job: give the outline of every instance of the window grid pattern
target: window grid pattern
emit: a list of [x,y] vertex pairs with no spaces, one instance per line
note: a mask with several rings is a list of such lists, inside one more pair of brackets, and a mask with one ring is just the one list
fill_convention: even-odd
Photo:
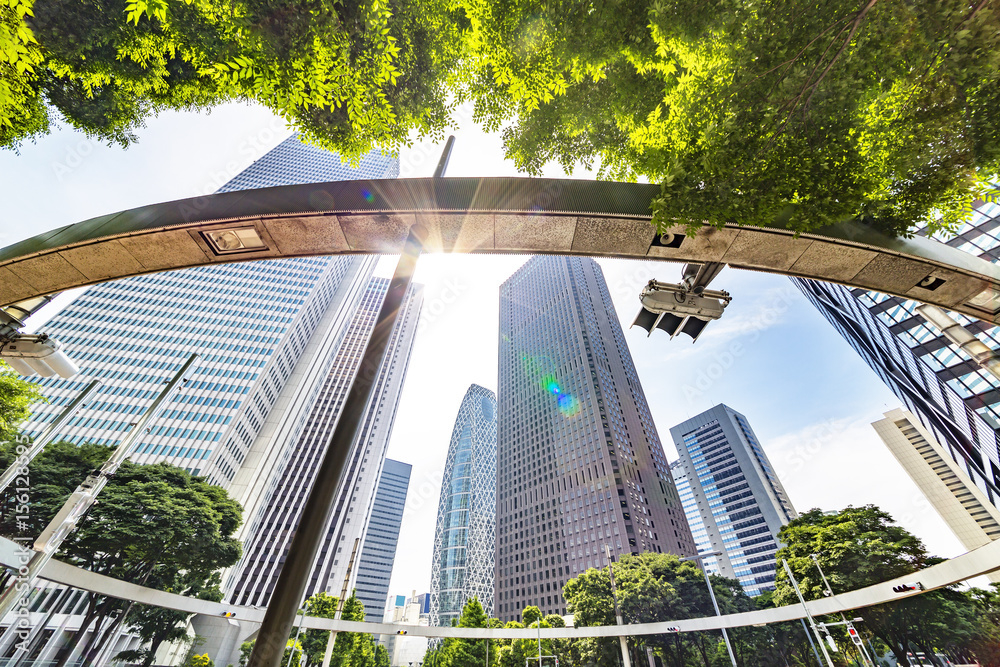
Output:
[[[389,279],[372,278],[296,442],[288,451],[288,457],[271,478],[266,501],[261,504],[246,540],[243,557],[227,582],[228,599],[235,604],[266,606],[275,585],[309,489],[340,415],[340,411],[355,376],[389,285]],[[325,539],[309,580],[308,595],[327,590],[339,595],[355,539],[363,540],[395,415],[422,303],[422,286],[413,284],[408,292],[398,321],[390,337],[385,359],[376,376],[372,401],[366,409],[361,431],[350,452]],[[385,601],[382,597],[376,605],[380,610]],[[356,568],[350,578],[356,581]]]
[[672,466],[672,472],[700,552],[722,552],[720,556],[706,559],[708,571],[739,580],[745,591],[752,597],[775,588],[775,554],[780,545],[777,539],[779,529],[797,515],[759,442],[745,417],[724,405],[719,405],[670,429],[680,457]]
[[[853,288],[850,293],[869,309],[890,332],[896,336],[973,410],[977,412],[993,430],[1000,429],[1000,381],[975,363],[973,359],[927,323],[915,313],[916,302],[902,298]],[[935,239],[993,263],[1000,261],[1000,205],[993,203],[980,203],[974,209],[971,221],[962,225],[954,234],[937,233]],[[960,313],[949,312],[950,316],[964,326],[983,343],[993,350],[1000,350],[1000,327],[983,321],[973,320]]]
[[614,555],[649,551],[691,554],[695,546],[600,267],[588,257],[533,257],[501,286],[498,400],[496,592],[493,613],[504,621],[519,620],[523,607],[536,604],[545,613],[567,614],[562,588],[566,581],[588,568],[607,566],[602,547],[608,545]]
[[432,626],[448,626],[459,617],[467,600],[475,596],[483,605],[488,616],[493,616],[496,496],[497,429],[496,396],[492,391],[473,383],[468,390],[459,408],[449,445],[445,465],[435,531],[432,564],[430,622]]
[[793,282],[854,349],[886,385],[934,436],[995,506],[1000,498],[1000,453],[997,433],[983,415],[960,396],[951,384],[944,381],[933,367],[921,358],[874,313],[867,303],[843,286],[792,277]]
[[375,623],[382,620],[394,563],[401,524],[405,506],[412,465],[387,458],[384,462],[372,505],[372,510],[365,539],[357,566],[355,593],[365,606],[366,618]]
[[[72,442],[118,445],[131,426],[193,351],[202,356],[187,383],[169,401],[136,445],[130,457],[141,464],[167,461],[220,486],[228,487],[327,309],[344,304],[337,295],[345,284],[369,273],[374,264],[370,258],[318,257],[226,264],[141,276],[91,287],[44,326],[44,330],[63,342],[70,357],[79,362],[81,373],[71,380],[48,378],[35,380],[50,402],[39,407],[24,428],[35,437],[94,378],[105,385],[58,437]],[[373,153],[363,158],[360,170],[349,169],[336,155],[300,143],[293,135],[218,190],[222,192],[263,187],[366,178],[392,178],[398,176],[398,159]],[[66,597],[61,586],[47,584],[34,600],[37,608],[60,613],[52,620],[40,652],[50,655],[63,640],[65,617],[82,614],[86,596],[81,590]],[[131,633],[123,633],[116,650],[135,648],[140,640]],[[0,646],[9,646],[16,624],[0,634]]]

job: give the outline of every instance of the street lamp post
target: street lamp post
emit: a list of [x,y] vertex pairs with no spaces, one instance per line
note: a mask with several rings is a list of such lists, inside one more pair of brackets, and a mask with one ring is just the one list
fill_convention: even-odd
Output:
[[[819,572],[826,589],[828,596],[833,597],[834,595],[832,588],[823,571],[820,565],[817,554],[811,554],[811,557]],[[855,642],[865,667],[870,667],[872,662],[865,649],[863,643],[859,642]],[[847,627],[849,631],[854,629],[852,623],[846,619],[845,615],[841,612],[841,617],[843,622]]]
[[788,577],[797,595],[804,610],[810,625],[816,637],[823,655],[829,667],[834,667],[834,664],[827,650],[826,645],[812,616],[807,606],[791,569],[786,560],[782,559],[782,563]]
[[[613,572],[610,548],[606,543],[604,547],[608,562],[610,582],[617,625],[622,627],[623,623],[623,618],[621,614],[617,599],[616,589]],[[619,637],[624,667],[631,667],[630,656],[629,658],[626,636],[620,635]]]
[[[711,600],[717,617],[722,617],[707,570],[703,562],[704,557],[719,556],[723,552],[711,552],[688,557],[680,559],[682,561],[697,561],[703,572],[706,582]],[[723,626],[721,630],[728,653],[733,667],[738,667],[732,647],[726,630]]]

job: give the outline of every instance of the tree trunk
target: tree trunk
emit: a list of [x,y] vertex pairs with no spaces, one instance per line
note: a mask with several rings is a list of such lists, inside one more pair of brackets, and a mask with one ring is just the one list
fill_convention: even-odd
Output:
[[84,666],[89,665],[92,660],[100,655],[106,649],[108,641],[114,641],[114,637],[117,633],[117,629],[121,626],[126,616],[135,603],[130,601],[128,606],[125,609],[108,627],[102,634],[100,638],[96,643],[91,652],[92,654],[85,659]]
[[683,667],[682,660],[683,645],[680,639],[679,634],[674,634],[673,638],[674,650],[674,661],[675,667]]
[[102,614],[98,616],[94,629],[89,638],[84,648],[81,652],[81,662],[83,667],[87,667],[90,663],[91,655],[94,646],[97,640],[102,634],[102,627],[106,616]]
[[708,659],[704,645],[704,638],[700,632],[697,642],[697,647],[702,657],[703,661],[705,667],[711,667],[710,663]]
[[61,648],[54,667],[65,667],[69,658],[73,653],[97,615],[95,605],[91,602],[79,629],[65,646]]

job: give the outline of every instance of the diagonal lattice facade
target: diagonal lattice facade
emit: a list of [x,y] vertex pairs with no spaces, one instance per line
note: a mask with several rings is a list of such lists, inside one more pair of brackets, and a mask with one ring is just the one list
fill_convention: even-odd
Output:
[[479,598],[488,616],[493,614],[496,487],[496,396],[491,390],[472,384],[464,397],[456,419],[446,460],[435,533],[431,585],[430,622],[432,626],[446,626],[459,617],[466,600],[472,597]]

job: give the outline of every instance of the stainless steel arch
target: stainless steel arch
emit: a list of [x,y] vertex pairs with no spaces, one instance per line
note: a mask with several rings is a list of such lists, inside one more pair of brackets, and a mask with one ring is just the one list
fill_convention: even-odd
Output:
[[[900,594],[891,591],[894,585],[915,580],[921,582],[927,591],[943,587],[1000,569],[1000,539],[977,549],[916,573],[868,587],[807,603],[811,614],[823,615],[856,609],[920,594],[916,592]],[[40,576],[47,580],[110,596],[213,617],[232,612],[239,621],[261,623],[265,609],[216,603],[139,586],[81,569],[57,560],[50,560]],[[805,615],[801,605],[795,604],[771,609],[728,615],[617,626],[541,629],[541,637],[605,637],[659,634],[674,631],[687,632],[773,623],[799,619]],[[301,627],[339,631],[393,634],[401,630],[412,636],[442,637],[534,639],[539,630],[435,627],[342,621],[305,616]],[[23,549],[8,539],[0,538],[0,565],[16,570],[21,564]]]
[[[150,205],[81,222],[0,249],[0,307],[69,288],[140,274],[217,263],[281,257],[352,253],[399,253],[410,226],[419,221],[430,231],[426,251],[451,252],[566,254],[694,262],[721,262],[734,267],[825,280],[906,297],[1000,324],[1000,268],[968,254],[926,238],[894,239],[852,221],[798,236],[784,229],[729,226],[688,235],[678,226],[672,241],[664,242],[651,228],[649,205],[659,188],[650,185],[558,179],[494,178],[442,178],[340,182],[289,186],[234,192]],[[251,229],[264,247],[223,254],[209,242],[207,232],[238,228]]]

